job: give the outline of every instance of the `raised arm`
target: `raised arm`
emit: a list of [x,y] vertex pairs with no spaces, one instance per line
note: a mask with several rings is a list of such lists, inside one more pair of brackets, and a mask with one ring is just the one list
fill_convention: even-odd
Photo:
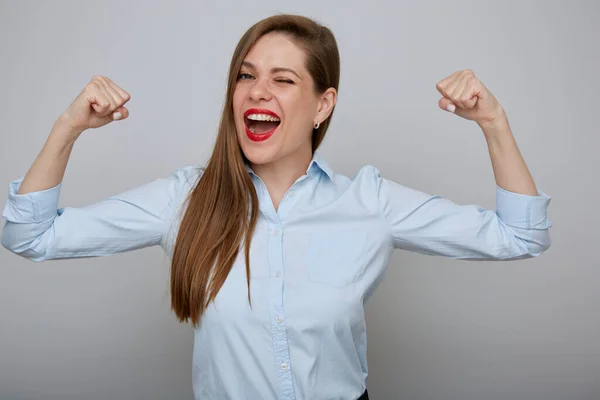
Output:
[[8,199],[2,215],[6,219],[1,238],[2,245],[14,253],[35,261],[63,258],[86,257],[107,255],[159,244],[163,245],[181,198],[194,182],[200,171],[198,167],[192,166],[180,169],[167,178],[160,179],[107,198],[94,204],[78,208],[69,207],[58,208],[63,176],[74,144],[81,133],[87,129],[101,127],[116,119],[125,119],[129,112],[123,105],[130,96],[107,78],[95,77],[55,123],[43,148],[24,178],[9,183]]
[[474,121],[481,127],[487,142],[496,181],[496,210],[489,210],[473,205],[458,205],[447,199],[413,190],[376,175],[377,195],[385,218],[388,222],[395,247],[422,253],[463,259],[494,260],[516,259],[537,256],[546,250],[551,244],[549,230],[551,223],[546,212],[551,198],[538,190],[516,144],[503,109],[495,98],[470,70],[456,72],[437,84],[437,88],[444,97],[439,102],[440,107],[466,119]]
[[551,223],[547,215],[547,208],[550,202],[550,197],[540,192],[539,196],[530,196],[507,191],[496,185],[496,210],[491,210],[475,205],[459,205],[446,198],[421,192],[383,178],[375,170],[375,179],[378,200],[384,217],[388,224],[395,248],[426,254],[473,260],[506,260],[527,258],[540,255],[551,245],[549,230]]
[[440,108],[452,112],[461,117],[476,122],[482,130],[487,143],[496,182],[499,187],[511,192],[533,196],[538,196],[538,190],[521,154],[511,131],[507,117],[503,108],[492,94],[479,80],[471,70],[456,72],[438,83],[436,87],[443,96],[439,101]]
[[8,199],[3,215],[6,219],[1,238],[2,245],[14,253],[34,261],[68,258],[104,256],[161,244],[166,251],[170,232],[177,213],[186,193],[190,190],[201,169],[195,165],[179,169],[168,177],[159,179],[106,198],[96,203],[81,207],[68,207],[58,208],[58,204],[62,183],[49,189],[23,194],[17,193],[23,181],[19,179],[10,183]]
[[107,124],[114,120],[122,120],[128,117],[130,111],[123,105],[130,99],[130,95],[106,77],[94,76],[63,114],[55,122],[45,144],[24,178],[19,189],[19,194],[23,194],[40,191],[57,186],[62,180],[75,142],[84,131],[91,128],[98,128]]

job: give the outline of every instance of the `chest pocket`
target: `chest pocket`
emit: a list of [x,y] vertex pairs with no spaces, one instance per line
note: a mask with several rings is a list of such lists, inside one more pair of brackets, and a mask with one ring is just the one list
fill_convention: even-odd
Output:
[[353,231],[310,233],[309,238],[309,245],[307,253],[307,264],[308,276],[311,281],[327,284],[336,287],[343,287],[359,280],[362,276],[366,267],[365,263],[367,244],[367,236],[366,231],[357,230]]

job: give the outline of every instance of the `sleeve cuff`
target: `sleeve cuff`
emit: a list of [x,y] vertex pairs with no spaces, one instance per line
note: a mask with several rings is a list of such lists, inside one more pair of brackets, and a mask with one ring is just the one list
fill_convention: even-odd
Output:
[[62,183],[48,189],[24,194],[17,194],[23,180],[21,177],[20,179],[12,181],[9,185],[8,200],[2,215],[9,221],[19,223],[37,223],[46,221],[56,216]]
[[496,203],[497,213],[502,221],[510,226],[526,229],[546,229],[551,227],[551,222],[548,218],[547,213],[547,209],[551,201],[551,197],[543,192],[538,191],[538,196],[533,196],[516,193],[508,191],[496,185]]

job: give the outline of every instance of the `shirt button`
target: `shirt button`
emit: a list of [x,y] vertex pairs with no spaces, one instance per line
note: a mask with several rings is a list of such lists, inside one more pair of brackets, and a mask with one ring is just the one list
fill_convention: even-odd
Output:
[[282,370],[287,370],[288,366],[288,364],[286,363],[282,363],[280,366]]
[[279,272],[278,270],[275,274],[276,278],[280,278],[281,274],[280,270]]
[[288,194],[288,198],[289,196],[290,198],[294,196],[294,191],[292,190],[290,190]]
[[276,315],[275,320],[277,323],[281,323],[282,319],[278,316],[277,317]]
[[273,229],[273,234],[276,236],[278,236],[280,233],[279,229],[275,229],[274,231]]

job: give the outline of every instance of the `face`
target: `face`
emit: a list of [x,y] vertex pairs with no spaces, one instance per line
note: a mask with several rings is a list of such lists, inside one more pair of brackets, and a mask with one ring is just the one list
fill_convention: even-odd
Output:
[[305,67],[306,54],[290,37],[280,33],[270,33],[260,38],[248,53],[240,70],[233,97],[234,118],[239,142],[246,157],[252,165],[267,164],[290,158],[312,156],[311,138],[314,124],[325,120],[330,114],[335,102],[335,91],[332,87],[322,94],[315,93],[313,80]]

